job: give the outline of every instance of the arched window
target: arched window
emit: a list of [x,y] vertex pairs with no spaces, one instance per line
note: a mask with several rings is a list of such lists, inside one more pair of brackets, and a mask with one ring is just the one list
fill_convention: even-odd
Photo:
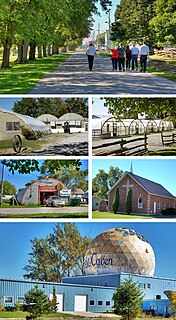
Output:
[[143,208],[143,201],[142,197],[139,197],[138,200],[138,208]]

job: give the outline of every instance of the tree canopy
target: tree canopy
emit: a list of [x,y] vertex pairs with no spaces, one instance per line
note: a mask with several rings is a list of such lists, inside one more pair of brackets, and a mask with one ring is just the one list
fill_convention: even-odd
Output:
[[167,118],[175,123],[176,123],[176,100],[173,98],[105,98],[105,105],[107,106],[109,113],[111,113],[116,119],[120,120],[124,118],[131,118],[136,119],[138,118],[138,114],[142,114],[145,115],[146,119],[162,119]]
[[111,34],[111,40],[119,42],[123,41],[128,44],[134,41],[140,44],[144,38],[149,46],[153,46],[174,45],[176,42],[175,36],[176,32],[176,25],[175,21],[176,17],[176,5],[174,0],[164,1],[166,0],[121,0],[116,9],[115,16],[115,20],[112,25]]
[[39,239],[35,238],[31,241],[32,247],[32,251],[29,255],[28,265],[24,267],[25,272],[24,278],[35,280],[49,281],[56,282],[61,282],[64,276],[70,277],[71,276],[84,274],[84,256],[91,239],[87,236],[82,237],[78,229],[74,223],[58,223],[50,234],[44,238]]
[[86,98],[68,98],[64,100],[65,99],[57,98],[22,98],[21,101],[17,101],[14,103],[13,110],[14,112],[30,116],[36,118],[41,115],[44,114],[51,114],[57,117],[58,118],[67,113],[77,113],[85,118],[88,118],[88,102]]
[[[13,185],[8,181],[5,180],[3,184],[3,194],[6,195],[12,195],[16,194],[16,189],[15,185]],[[2,181],[1,183],[0,181],[0,191],[1,189]]]
[[101,199],[107,199],[108,195],[109,188],[111,188],[121,177],[123,173],[124,172],[117,167],[110,166],[109,168],[109,172],[108,173],[103,170],[105,169],[99,169],[99,171],[93,179],[92,182],[92,191],[93,195],[98,197]]

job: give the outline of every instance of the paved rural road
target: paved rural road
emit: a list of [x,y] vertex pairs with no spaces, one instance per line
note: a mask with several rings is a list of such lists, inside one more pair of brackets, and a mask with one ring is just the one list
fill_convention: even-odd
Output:
[[129,94],[176,94],[176,83],[161,77],[159,77],[149,73],[141,73],[136,71],[120,72],[112,72],[111,59],[106,59],[100,56],[96,55],[93,72],[88,71],[87,56],[86,58],[85,52],[76,52],[71,56],[53,72],[45,76],[29,93],[34,94],[118,94],[122,95]]
[[38,207],[34,208],[0,208],[0,216],[3,215],[20,214],[27,214],[52,213],[70,213],[68,214],[75,213],[79,213],[88,212],[88,207],[61,207],[57,208],[45,207]]

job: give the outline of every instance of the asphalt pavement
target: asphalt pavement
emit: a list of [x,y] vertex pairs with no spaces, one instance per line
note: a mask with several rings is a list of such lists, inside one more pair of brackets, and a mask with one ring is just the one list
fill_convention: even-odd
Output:
[[43,213],[41,214],[48,213],[61,213],[70,214],[88,212],[88,207],[49,207],[44,207],[40,206],[42,207],[28,208],[19,207],[15,208],[0,208],[0,216],[9,215],[15,214],[13,215],[22,214],[38,214]]
[[90,94],[92,95],[97,94],[115,94],[122,95],[131,94],[129,95],[138,94],[142,95],[155,94],[176,94],[176,83],[150,73],[141,73],[138,71],[131,71],[133,70],[122,72],[116,71],[112,71],[111,61],[110,59],[106,59],[98,55],[95,56],[94,63],[94,67],[92,71],[88,70],[87,58],[85,52],[77,51],[65,61],[53,72],[47,75],[39,81],[37,85],[28,93],[33,94],[79,94],[83,95]]

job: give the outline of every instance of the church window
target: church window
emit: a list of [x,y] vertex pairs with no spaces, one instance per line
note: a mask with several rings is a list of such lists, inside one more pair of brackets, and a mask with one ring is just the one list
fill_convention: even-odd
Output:
[[139,197],[138,200],[138,208],[143,208],[143,201],[142,197]]
[[160,200],[158,200],[158,209],[160,209]]

